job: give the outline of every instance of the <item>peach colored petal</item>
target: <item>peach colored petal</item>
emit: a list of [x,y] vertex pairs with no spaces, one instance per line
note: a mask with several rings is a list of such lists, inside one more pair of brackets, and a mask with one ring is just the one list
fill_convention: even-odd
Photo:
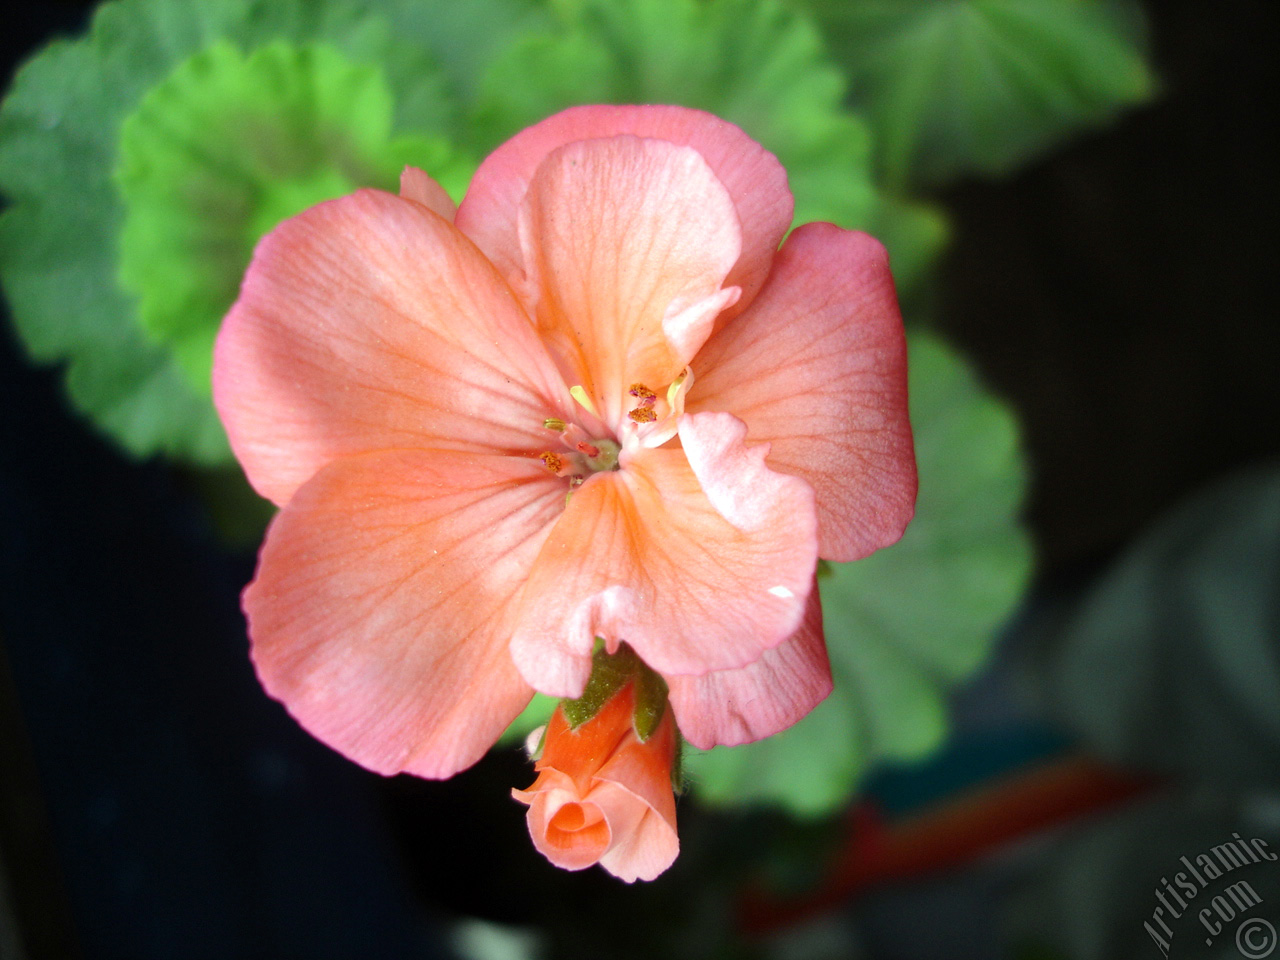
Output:
[[609,848],[613,838],[613,831],[604,811],[596,803],[586,801],[570,777],[555,768],[545,768],[529,790],[511,790],[514,797],[530,806],[527,822],[531,838],[536,848],[553,864],[566,870],[580,870],[596,864]]
[[402,172],[400,180],[400,197],[418,202],[446,220],[452,223],[456,215],[457,206],[445,190],[423,170],[407,165]]
[[[608,849],[599,859],[600,865],[614,875],[629,883],[639,880],[652,880],[669,868],[678,855],[679,845],[674,816],[674,799],[671,820],[661,816],[624,787],[604,780],[592,792],[592,799],[601,808],[613,831],[613,841]],[[671,798],[671,788],[668,781],[666,792]]]
[[554,150],[537,169],[520,212],[520,233],[527,273],[526,288],[536,303],[536,319],[543,336],[591,396],[606,423],[619,424],[634,401],[626,392],[637,381],[662,390],[677,377],[710,334],[715,317],[738,293],[721,285],[739,255],[740,233],[731,199],[697,151],[661,141],[626,136],[572,143]]
[[486,452],[536,452],[547,440],[541,423],[570,402],[558,374],[513,294],[475,247],[448,223],[418,203],[368,189],[309,209],[279,226],[259,244],[240,295],[217,338],[213,396],[237,457],[257,490],[280,505],[323,465],[337,458],[380,449],[437,448]]
[[615,841],[600,860],[601,866],[624,881],[651,880],[669,868],[678,855],[679,847],[671,768],[676,749],[676,724],[668,709],[649,739],[642,743],[633,734],[613,753],[595,775],[601,785],[592,796],[614,823],[621,823],[621,815],[610,810],[630,803],[632,810],[642,810],[643,814],[629,830],[615,830]]
[[[671,778],[671,767],[676,748],[676,726],[671,713],[667,710],[648,740],[642,742],[634,732],[623,739],[594,774],[596,780],[612,782],[627,790],[674,827],[676,815]],[[628,716],[628,727],[632,719]]]
[[538,762],[538,770],[548,766],[566,772],[574,778],[578,791],[584,796],[590,789],[593,778],[607,758],[613,754],[627,737],[634,737],[632,716],[635,706],[634,689],[627,687],[610,698],[589,722],[582,724],[576,729],[571,728],[562,710],[555,711],[545,731],[543,752]]
[[670,699],[682,736],[699,749],[709,749],[718,744],[731,746],[768,737],[798,722],[832,691],[832,678],[823,635],[821,607],[816,583],[809,595],[804,620],[792,636],[748,666],[734,670],[716,671],[697,676],[667,676]]
[[[625,451],[621,470],[593,475],[576,492],[546,542],[530,576],[511,649],[520,673],[538,689],[556,696],[578,697],[589,674],[594,637],[603,637],[610,646],[627,641],[650,667],[664,674],[692,674],[744,666],[791,635],[800,623],[816,560],[816,529],[812,491],[801,481],[767,469],[760,452],[742,451],[716,434],[745,430],[728,416],[707,422],[693,441],[703,449],[717,448],[739,468],[737,477],[713,476],[717,499],[740,509],[731,522],[712,504],[681,449],[668,448]],[[754,496],[752,490],[771,490],[771,496]]]
[[459,209],[457,223],[509,277],[524,269],[515,216],[539,165],[555,149],[571,142],[628,134],[690,146],[702,156],[730,194],[742,229],[742,253],[725,284],[742,288],[744,294],[734,310],[746,307],[768,273],[775,250],[790,226],[794,205],[784,170],[775,157],[737,127],[706,112],[677,106],[652,105],[608,106],[595,105],[570,108],[523,131],[498,148],[481,164]]
[[475,762],[526,704],[532,692],[513,667],[506,648],[513,610],[526,574],[563,503],[563,488],[534,460],[439,451],[391,451],[341,460],[327,466],[297,492],[270,526],[255,578],[243,595],[258,676],[265,687],[311,734],[368,768],[386,774],[404,771],[431,778],[445,778]]
[[905,341],[884,247],[866,235],[815,222],[796,229],[778,253],[771,276],[751,308],[715,334],[695,359],[696,381],[685,403],[688,411],[728,410],[748,423],[750,440],[770,442],[769,466],[808,480],[816,494],[821,556],[840,561],[856,560],[898,540],[913,514],[917,482],[907,405]]

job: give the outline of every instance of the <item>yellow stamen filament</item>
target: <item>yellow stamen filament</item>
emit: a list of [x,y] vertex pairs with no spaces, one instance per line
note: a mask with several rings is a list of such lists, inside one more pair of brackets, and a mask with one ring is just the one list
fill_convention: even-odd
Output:
[[569,391],[574,400],[578,402],[583,408],[594,415],[598,415],[593,402],[584,388],[580,385],[571,386]]
[[688,368],[669,385],[667,396],[667,402],[669,406],[674,406],[676,398],[681,386],[687,378],[689,373]]

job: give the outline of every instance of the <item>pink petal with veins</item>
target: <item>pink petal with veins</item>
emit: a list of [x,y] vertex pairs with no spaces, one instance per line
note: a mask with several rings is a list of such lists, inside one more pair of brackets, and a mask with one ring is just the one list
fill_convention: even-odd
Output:
[[697,378],[686,400],[687,411],[730,411],[748,424],[748,440],[771,444],[768,462],[772,468],[803,478],[816,492],[821,557],[841,561],[856,560],[898,540],[913,515],[917,481],[911,430],[908,418],[905,339],[884,247],[869,236],[816,222],[796,229],[780,251],[768,282],[749,310],[715,334],[695,359]]
[[639,382],[663,389],[678,376],[710,334],[715,316],[739,295],[736,289],[722,290],[723,281],[740,254],[740,233],[731,198],[699,154],[691,148],[627,136],[573,143],[553,151],[536,170],[520,214],[528,288],[535,300],[539,332],[555,346],[608,424],[623,423],[629,385]]
[[447,221],[453,223],[457,210],[457,206],[442,187],[424,171],[416,167],[406,166],[402,172],[400,180],[400,197],[418,202]]
[[259,244],[238,300],[223,324],[215,349],[214,398],[235,453],[255,488],[280,506],[326,463],[340,458],[385,449],[420,448],[535,454],[547,441],[542,422],[571,403],[556,368],[509,288],[471,243],[442,218],[415,202],[369,189],[313,207],[280,225]]
[[731,196],[742,231],[742,253],[724,283],[742,288],[742,300],[728,312],[740,311],[749,303],[769,272],[774,252],[791,225],[794,203],[784,170],[776,158],[734,125],[702,111],[677,106],[651,105],[571,107],[523,131],[498,148],[480,166],[458,211],[457,226],[474,239],[505,275],[519,274],[524,268],[515,216],[540,164],[551,152],[568,143],[627,134],[692,147],[700,154]]
[[243,596],[258,674],[265,688],[313,735],[368,768],[384,774],[405,771],[429,778],[445,778],[475,762],[527,703],[533,691],[517,672],[506,649],[514,612],[528,571],[563,504],[563,488],[534,460],[414,449],[349,457],[329,465],[299,490],[270,526],[255,579]]
[[718,745],[734,746],[768,737],[798,722],[832,691],[832,678],[823,635],[821,606],[816,583],[807,600],[804,620],[792,636],[748,666],[732,670],[715,671],[697,676],[668,676],[670,701],[683,737],[701,750]]
[[811,489],[801,480],[770,470],[764,463],[765,448],[744,448],[745,426],[727,413],[684,418],[680,431],[684,449],[666,448],[634,451],[624,460],[620,471],[596,474],[576,491],[533,566],[511,653],[522,675],[536,688],[556,696],[577,697],[588,677],[594,638],[629,643],[648,665],[664,675],[702,673],[745,666],[790,636],[800,624],[816,561],[816,526]]

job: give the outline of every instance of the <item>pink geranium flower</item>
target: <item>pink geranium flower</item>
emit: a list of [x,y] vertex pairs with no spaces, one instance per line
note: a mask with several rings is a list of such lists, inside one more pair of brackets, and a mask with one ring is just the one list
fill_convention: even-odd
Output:
[[282,224],[262,241],[217,342],[213,393],[234,450],[256,489],[280,506],[244,600],[257,670],[264,685],[314,735],[371,770],[445,778],[477,761],[537,690],[572,699],[584,690],[596,637],[613,650],[623,641],[666,680],[680,733],[699,748],[763,738],[798,720],[831,689],[814,578],[817,558],[852,561],[898,539],[913,512],[915,472],[906,403],[904,339],[885,253],[874,239],[821,223],[789,229],[793,203],[779,162],[736,127],[697,110],[650,106],[573,108],[519,134],[484,161],[458,211],[423,172],[407,170],[400,196],[369,190],[317,206]]

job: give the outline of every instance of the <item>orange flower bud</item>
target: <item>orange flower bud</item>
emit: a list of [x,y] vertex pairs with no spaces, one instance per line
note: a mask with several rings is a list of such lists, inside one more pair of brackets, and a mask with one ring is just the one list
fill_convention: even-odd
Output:
[[650,736],[642,741],[635,730],[636,682],[629,679],[594,716],[573,730],[560,705],[547,726],[542,754],[535,766],[539,776],[528,790],[512,790],[514,798],[529,805],[527,821],[534,844],[554,865],[574,871],[597,863],[627,882],[653,879],[669,867],[679,851],[672,780],[677,735],[670,708],[666,708]]

